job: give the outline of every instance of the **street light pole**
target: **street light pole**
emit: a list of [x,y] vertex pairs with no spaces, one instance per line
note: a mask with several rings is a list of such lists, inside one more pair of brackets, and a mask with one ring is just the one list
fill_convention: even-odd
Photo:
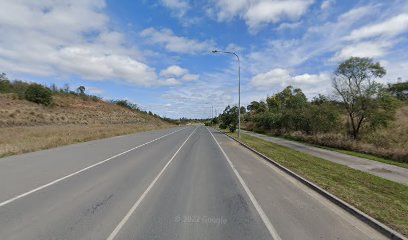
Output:
[[238,63],[238,138],[240,138],[240,104],[240,67],[240,59],[238,55],[234,52],[225,51],[213,50],[212,53],[222,53],[234,55],[237,59]]

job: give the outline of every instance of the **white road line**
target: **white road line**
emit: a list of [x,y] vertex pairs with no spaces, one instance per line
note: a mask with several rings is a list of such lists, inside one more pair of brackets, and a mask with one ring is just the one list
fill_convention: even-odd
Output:
[[130,149],[118,154],[108,158],[102,161],[87,167],[75,172],[48,183],[24,193],[19,195],[0,203],[0,207],[2,207],[19,199],[29,195],[45,188],[55,184],[73,176],[74,176],[83,172],[99,165],[109,161],[115,158],[146,145],[154,142],[165,137],[174,134],[186,128],[183,128],[176,131],[169,133],[157,138],[145,143]]
[[[379,233],[371,227],[357,218],[336,205],[325,198],[315,191],[307,187],[303,183],[284,172],[280,169],[260,157],[256,156],[256,159],[262,164],[269,168],[277,174],[278,174],[303,192],[311,197],[318,202],[326,207],[330,211],[331,211],[340,217],[349,224],[353,226],[357,229],[362,233],[369,236],[374,233],[378,235]],[[253,152],[248,152],[251,153]]]
[[185,144],[194,133],[197,129],[198,128],[197,126],[194,130],[187,138],[178,149],[164,167],[155,178],[137,201],[128,212],[125,216],[120,222],[106,240],[113,240],[117,235],[121,229],[126,223],[129,219],[133,213],[138,207],[143,200],[164,172]]
[[281,240],[281,239],[276,230],[265,213],[256,199],[242,178],[237,170],[234,166],[229,158],[210,130],[207,127],[207,129],[222,152],[225,158],[228,162],[239,181],[243,187],[261,218],[268,230],[270,234],[274,240]]

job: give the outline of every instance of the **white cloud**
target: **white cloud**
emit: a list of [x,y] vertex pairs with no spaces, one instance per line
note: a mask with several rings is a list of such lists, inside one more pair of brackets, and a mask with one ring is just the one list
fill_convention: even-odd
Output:
[[102,52],[98,52],[86,47],[66,47],[57,52],[56,58],[58,59],[58,68],[65,72],[80,73],[85,79],[94,80],[119,79],[130,83],[142,85],[154,85],[159,84],[155,71],[147,65],[135,60],[128,56],[122,55],[106,55]]
[[199,75],[195,74],[188,74],[184,75],[181,79],[185,81],[194,81],[199,79]]
[[387,52],[387,50],[391,48],[393,46],[393,42],[389,41],[368,41],[364,42],[360,42],[355,44],[351,44],[344,47],[338,52],[336,54],[330,61],[332,61],[336,62],[344,60],[350,57],[368,57],[373,58],[380,57],[384,56]]
[[172,65],[165,69],[160,72],[160,76],[164,77],[169,78],[179,79],[183,81],[192,81],[197,80],[199,79],[199,75],[194,74],[190,74],[188,70],[180,67],[176,65]]
[[164,29],[158,30],[154,28],[147,28],[141,32],[141,36],[147,39],[147,44],[156,44],[160,45],[170,52],[189,54],[194,54],[198,53],[207,52],[213,48],[214,44],[212,41],[200,41],[183,37],[177,36],[169,29]]
[[279,68],[275,68],[268,72],[259,74],[252,78],[251,83],[254,87],[259,88],[264,88],[273,87],[277,85],[281,85],[283,83],[291,81],[291,77],[288,70]]
[[377,5],[367,5],[354,8],[340,15],[334,21],[315,25],[308,28],[305,34],[299,38],[291,39],[281,39],[268,41],[266,45],[256,48],[248,55],[249,61],[248,60],[249,69],[252,74],[256,74],[260,72],[266,72],[274,68],[295,68],[303,65],[304,63],[320,57],[327,60],[319,67],[326,67],[351,56],[383,57],[398,43],[398,39],[389,38],[387,39],[378,39],[366,41],[355,41],[351,42],[344,39],[355,29],[366,25],[372,20],[373,15],[379,16],[383,19],[391,13],[385,12]]
[[125,47],[123,34],[112,30],[108,27],[109,19],[103,12],[105,5],[105,0],[89,0],[83,1],[79,0],[57,1],[49,0],[39,1],[21,0],[19,1],[0,1],[0,67],[2,71],[45,76],[78,75],[84,79],[95,80],[116,80],[128,83],[147,86],[168,84],[172,81],[163,82],[157,76],[155,70],[143,62],[141,55],[137,49]]
[[408,14],[404,13],[391,18],[383,22],[363,27],[352,31],[350,35],[344,39],[351,40],[360,40],[380,36],[390,38],[388,37],[393,37],[408,31]]
[[314,0],[289,0],[285,1],[279,0],[218,0],[213,3],[215,7],[211,7],[209,12],[215,14],[217,19],[220,21],[228,21],[235,17],[238,17],[244,19],[251,32],[255,32],[265,25],[272,23],[276,23],[286,19],[294,21],[297,20],[305,14],[309,7],[313,4]]
[[289,23],[284,23],[280,24],[278,28],[276,29],[279,30],[284,30],[291,29],[289,30],[294,29],[295,29],[300,27],[302,23],[300,20],[299,22]]
[[165,79],[163,85],[170,86],[176,85],[180,85],[181,83],[181,82],[174,78],[167,78],[169,79]]
[[332,7],[332,5],[334,5],[336,1],[334,0],[326,0],[322,2],[321,7],[320,5],[321,10],[325,11]]
[[279,90],[289,85],[300,88],[307,94],[314,94],[328,92],[323,88],[330,83],[330,75],[326,73],[313,74],[291,75],[288,69],[276,68],[264,73],[259,74],[253,77],[250,82],[252,86],[259,90]]
[[183,0],[160,0],[161,4],[170,9],[174,12],[175,12],[178,17],[183,17],[190,7],[188,2]]
[[169,66],[169,67],[165,69],[160,72],[160,75],[166,77],[180,77],[188,73],[188,70],[175,65],[171,66]]

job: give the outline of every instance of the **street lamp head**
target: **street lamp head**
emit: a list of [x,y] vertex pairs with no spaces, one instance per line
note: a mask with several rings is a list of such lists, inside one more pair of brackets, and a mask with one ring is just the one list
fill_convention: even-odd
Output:
[[216,50],[212,50],[212,53],[218,53],[220,51]]

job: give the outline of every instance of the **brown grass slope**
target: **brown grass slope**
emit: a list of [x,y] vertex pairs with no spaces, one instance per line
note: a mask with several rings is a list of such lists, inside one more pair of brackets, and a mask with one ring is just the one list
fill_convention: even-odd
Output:
[[76,96],[53,96],[55,104],[52,108],[22,100],[16,99],[11,95],[0,94],[0,157],[44,149],[107,137],[133,133],[139,131],[150,130],[171,127],[172,125],[156,117],[143,113],[137,112],[112,104],[101,101],[84,100]]

